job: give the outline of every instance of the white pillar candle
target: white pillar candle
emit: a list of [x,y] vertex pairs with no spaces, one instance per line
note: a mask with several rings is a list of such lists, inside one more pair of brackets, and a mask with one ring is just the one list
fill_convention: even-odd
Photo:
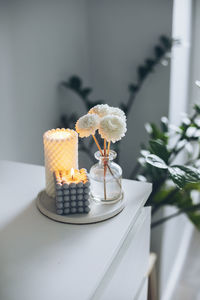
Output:
[[55,188],[53,172],[57,170],[68,170],[72,168],[77,169],[78,167],[78,135],[76,131],[68,129],[53,129],[44,133],[43,139],[44,145],[45,168],[46,182],[46,191],[49,196],[55,197]]

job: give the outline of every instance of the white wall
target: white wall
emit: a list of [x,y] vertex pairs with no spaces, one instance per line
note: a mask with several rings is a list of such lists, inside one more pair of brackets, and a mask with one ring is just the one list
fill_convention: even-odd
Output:
[[[0,2],[1,26],[0,30],[1,36],[0,61],[4,62],[1,68],[0,94],[1,112],[0,125],[4,130],[2,142],[4,146],[0,148],[0,158],[9,159],[33,163],[43,163],[42,146],[42,135],[45,130],[56,126],[59,118],[60,111],[63,107],[58,99],[57,87],[58,83],[73,74],[81,74],[86,84],[91,84],[94,88],[93,98],[103,98],[111,104],[116,105],[122,100],[127,100],[127,84],[135,79],[136,67],[149,55],[153,54],[152,49],[160,34],[171,34],[172,1],[158,0],[119,0],[115,1],[65,0],[54,1],[50,0],[9,0]],[[131,113],[128,125],[128,133],[122,144],[126,150],[123,154],[124,158],[122,163],[127,177],[130,172],[129,164],[134,164],[138,155],[140,142],[145,139],[144,123],[148,121],[158,121],[160,117],[168,112],[169,67],[158,66],[157,71],[148,79],[138,97]],[[64,109],[69,113],[74,109],[83,113],[83,107],[78,100],[74,101],[74,95],[67,93]]]
[[6,6],[2,2],[0,12],[0,72],[0,119],[1,135],[0,152],[2,157],[14,157],[14,153],[15,143],[12,137],[13,124],[15,123],[15,116],[13,108],[13,68],[11,50],[12,49],[11,44],[11,39],[10,24],[8,20],[8,11]]
[[[153,55],[153,47],[162,33],[171,36],[172,16],[172,0],[168,1],[162,0],[122,0],[118,0],[114,1],[110,0],[89,0],[89,16],[90,56],[90,65],[92,85],[95,89],[94,97],[97,99],[104,99],[108,102],[116,106],[122,101],[128,101],[128,84],[136,79],[136,69],[138,65],[142,63],[146,57]],[[159,122],[161,116],[168,114],[169,96],[169,78],[170,68],[159,65],[155,73],[149,77],[137,97],[136,102],[129,116],[128,129],[127,134],[122,143],[122,164],[125,176],[129,176],[133,165],[134,165],[139,154],[140,143],[145,141],[146,136],[144,128],[144,123],[149,122]]]
[[193,20],[193,25],[192,50],[191,48],[192,54],[192,64],[189,83],[190,85],[190,110],[191,110],[194,103],[196,103],[200,104],[200,89],[196,87],[195,82],[196,80],[200,80],[200,58],[199,60],[200,46],[199,32],[200,24],[200,1],[198,0],[193,0],[194,7]]
[[88,80],[88,40],[86,27],[87,23],[86,20],[87,16],[86,1],[80,0],[56,1],[38,0],[34,1],[12,0],[11,1],[0,1],[0,34],[0,60],[3,64],[0,69],[0,95],[1,113],[0,124],[3,131],[2,144],[0,148],[0,158],[15,160],[33,163],[43,163],[42,133],[48,129],[56,126],[59,118],[59,111],[57,89],[58,83],[69,76],[74,73],[79,73]]

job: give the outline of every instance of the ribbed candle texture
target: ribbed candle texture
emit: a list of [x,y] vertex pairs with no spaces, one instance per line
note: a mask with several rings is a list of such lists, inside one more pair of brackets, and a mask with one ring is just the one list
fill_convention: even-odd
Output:
[[58,170],[70,170],[71,168],[78,169],[78,135],[75,130],[67,129],[53,129],[44,133],[43,137],[44,147],[45,168],[46,182],[46,191],[49,196],[55,197],[55,186],[53,173]]

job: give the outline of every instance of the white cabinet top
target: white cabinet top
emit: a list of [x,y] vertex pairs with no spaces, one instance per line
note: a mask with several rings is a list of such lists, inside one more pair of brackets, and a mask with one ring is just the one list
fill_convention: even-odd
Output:
[[7,300],[53,300],[57,299],[62,300],[90,300],[96,290],[136,220],[151,191],[151,184],[127,180],[123,180],[123,187],[127,203],[125,209],[117,216],[109,220],[97,224],[83,225],[71,225],[54,222],[41,214],[36,207],[35,199],[37,195],[45,186],[44,167],[4,161],[0,164],[0,191],[1,195],[0,220],[0,299]]

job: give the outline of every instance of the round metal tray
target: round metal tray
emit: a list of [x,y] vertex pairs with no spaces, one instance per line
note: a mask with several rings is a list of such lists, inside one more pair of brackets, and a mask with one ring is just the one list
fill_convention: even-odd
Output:
[[103,221],[111,218],[118,214],[124,209],[125,205],[125,201],[126,200],[122,199],[116,203],[112,204],[99,204],[92,200],[90,200],[90,212],[87,214],[77,214],[63,215],[59,215],[56,213],[55,204],[55,199],[51,197],[48,196],[45,191],[41,191],[38,195],[36,200],[37,206],[41,213],[48,217],[49,218],[59,222],[73,224],[87,224],[101,222]]

